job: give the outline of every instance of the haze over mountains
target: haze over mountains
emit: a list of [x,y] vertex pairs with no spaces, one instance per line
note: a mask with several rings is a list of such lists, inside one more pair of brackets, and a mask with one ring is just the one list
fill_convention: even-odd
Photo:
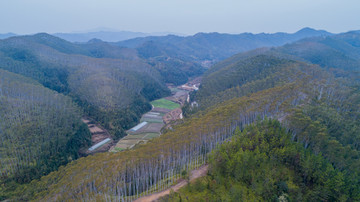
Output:
[[[330,201],[343,200],[355,201],[360,200],[360,127],[360,33],[355,31],[338,34],[306,28],[295,33],[255,34],[248,33],[238,34],[200,33],[191,36],[147,36],[142,33],[117,33],[103,32],[56,36],[44,33],[0,39],[0,135],[2,141],[0,145],[0,200],[67,201],[71,200],[130,201],[153,192],[166,189],[180,178],[185,178],[190,171],[206,163],[210,164],[209,174],[196,183],[193,190],[185,189],[164,199],[166,201],[178,201],[187,196],[191,202],[209,196],[215,200],[229,200],[242,197],[249,200],[262,200],[275,199]],[[181,85],[195,77],[203,77],[199,90],[190,94],[189,101],[182,108],[185,119],[148,143],[137,145],[132,149],[116,153],[106,152],[88,156],[83,152],[89,145],[90,134],[86,125],[80,122],[80,118],[86,116],[98,123],[116,140],[126,135],[125,131],[136,125],[143,114],[151,109],[150,101],[171,95],[169,86]],[[72,43],[60,37],[70,40],[83,40],[82,43]],[[133,39],[111,42],[120,37]]]
[[98,31],[96,32],[75,33],[57,33],[53,34],[53,35],[61,38],[71,42],[81,42],[83,43],[95,38],[98,39],[109,42],[116,42],[130,39],[134,38],[150,36],[164,36],[169,34],[171,34],[167,32],[151,33],[136,32],[124,31]]

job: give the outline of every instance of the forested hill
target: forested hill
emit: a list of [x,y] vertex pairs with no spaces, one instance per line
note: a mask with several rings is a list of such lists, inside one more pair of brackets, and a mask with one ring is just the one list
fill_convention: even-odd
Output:
[[19,184],[28,183],[32,180],[38,178],[79,157],[79,148],[90,146],[90,133],[86,126],[80,119],[82,115],[81,110],[72,102],[70,98],[48,89],[37,82],[31,79],[5,71],[0,69],[0,135],[1,139],[0,144],[0,200],[11,197],[11,193]]
[[315,64],[319,64],[320,66],[330,68],[334,68],[347,71],[359,71],[360,63],[360,33],[354,32],[347,32],[349,33],[340,34],[328,37],[320,37],[308,39],[304,39],[294,43],[285,45],[285,46],[275,49],[275,51],[298,57]]
[[238,53],[262,47],[268,47],[279,46],[305,38],[319,36],[328,36],[332,34],[325,31],[308,28],[305,28],[293,34],[283,33],[267,34],[263,33],[259,34],[246,33],[240,34],[203,33],[199,33],[195,35],[186,37],[174,36],[174,35],[154,37],[148,37],[132,39],[116,43],[116,45],[125,47],[136,48],[143,57],[148,58],[163,57],[164,55],[170,57],[176,57],[188,60],[196,61],[200,62],[208,60],[211,61],[219,61]]
[[246,127],[242,132],[238,130],[234,132],[234,136],[230,141],[223,144],[210,155],[210,170],[207,176],[182,189],[179,193],[173,193],[169,196],[163,198],[159,201],[200,201],[204,200],[211,201],[336,201],[359,200],[358,196],[348,194],[348,188],[352,186],[346,179],[346,172],[335,169],[333,165],[323,157],[312,153],[310,149],[306,149],[300,144],[292,141],[291,134],[286,132],[286,129],[282,127],[278,121],[270,120],[265,121]]
[[352,32],[337,35],[324,37],[316,37],[305,39],[276,48],[263,48],[237,54],[215,65],[204,74],[199,91],[193,96],[193,100],[197,101],[199,105],[199,109],[204,109],[221,102],[236,97],[243,96],[256,91],[273,87],[296,79],[296,72],[308,63],[312,64],[316,64],[332,72],[336,77],[348,79],[352,80],[353,85],[358,85],[360,74],[360,50],[359,46],[360,38],[360,34]]
[[13,37],[0,41],[0,68],[35,79],[46,87],[71,96],[85,111],[87,115],[102,123],[111,133],[120,137],[124,135],[123,130],[133,126],[140,117],[143,112],[150,109],[149,101],[170,94],[159,71],[137,56],[136,51],[125,48],[120,48],[112,46],[104,42],[93,42],[86,44],[74,44],[53,36],[43,33],[37,35]]

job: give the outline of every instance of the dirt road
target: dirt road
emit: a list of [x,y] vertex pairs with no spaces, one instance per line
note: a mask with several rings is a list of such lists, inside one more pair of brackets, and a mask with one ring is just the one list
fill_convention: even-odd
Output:
[[[137,199],[133,202],[150,202],[159,200],[160,198],[169,194],[170,194],[171,189],[172,190],[176,192],[177,191],[181,188],[188,184],[188,183],[186,180],[182,179],[175,185],[163,191],[159,192],[146,196]],[[202,177],[206,175],[208,170],[208,165],[204,165],[199,168],[195,170],[192,171],[190,175],[190,182],[200,177]]]

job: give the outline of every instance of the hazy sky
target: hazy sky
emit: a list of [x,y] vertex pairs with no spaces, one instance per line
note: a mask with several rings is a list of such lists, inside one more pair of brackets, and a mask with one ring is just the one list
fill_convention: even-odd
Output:
[[151,32],[162,32],[166,31],[189,34],[193,34],[197,32],[222,32],[232,33],[251,32],[255,33],[264,32],[271,33],[280,31],[287,32],[294,32],[304,27],[311,27],[317,29],[324,29],[334,33],[352,30],[360,30],[360,0],[354,0],[0,0],[0,33],[13,32],[23,34],[42,32],[54,33],[59,32],[85,31],[101,27],[130,31]]

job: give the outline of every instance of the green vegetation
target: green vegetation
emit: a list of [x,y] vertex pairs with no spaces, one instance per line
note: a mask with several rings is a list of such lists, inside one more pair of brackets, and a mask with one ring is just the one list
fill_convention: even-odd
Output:
[[[149,132],[162,124],[150,123],[145,134],[127,136],[117,152],[100,153],[73,161],[80,156],[79,149],[89,143],[89,132],[80,121],[81,111],[73,102],[77,103],[85,113],[100,123],[118,138],[125,135],[125,130],[131,128],[139,121],[141,114],[151,109],[150,100],[155,107],[171,109],[179,107],[176,103],[158,98],[168,96],[170,92],[163,83],[176,80],[183,82],[191,75],[201,74],[204,69],[199,67],[200,60],[214,61],[237,49],[229,45],[224,48],[230,51],[217,55],[218,51],[190,40],[201,38],[212,46],[219,46],[217,33],[186,38],[178,45],[172,45],[173,36],[168,36],[166,46],[156,41],[140,44],[136,50],[114,47],[110,44],[95,41],[87,44],[70,44],[44,34],[0,40],[0,68],[37,80],[35,81],[1,70],[5,76],[0,77],[0,139],[0,173],[0,186],[1,200],[28,201],[128,201],[141,196],[166,189],[181,177],[188,177],[191,170],[209,162],[211,166],[209,175],[177,194],[170,196],[167,200],[195,200],[202,199],[229,200],[243,198],[257,200],[328,201],[360,201],[360,136],[359,132],[360,100],[358,69],[358,34],[354,33],[308,39],[277,48],[263,49],[237,55],[216,65],[205,74],[199,91],[191,95],[191,101],[198,101],[199,107],[189,104],[184,107],[187,117],[181,124],[174,126],[158,138],[147,140],[156,135]],[[43,87],[47,83],[49,88],[68,95],[68,97]],[[178,52],[185,47],[189,49],[183,53]],[[193,44],[199,44],[195,50]],[[133,149],[124,149],[136,145]]]
[[180,107],[181,106],[177,103],[175,103],[169,100],[165,99],[159,99],[154,101],[153,101],[149,104],[151,104],[155,107],[168,109],[172,110]]
[[354,201],[360,200],[360,192],[354,193],[349,187],[353,187],[352,180],[347,179],[347,173],[336,168],[323,157],[320,155],[316,155],[308,149],[304,149],[301,144],[291,141],[292,135],[286,132],[286,129],[281,127],[278,121],[270,120],[266,120],[260,123],[246,127],[244,131],[236,130],[234,136],[231,141],[225,143],[211,154],[209,158],[210,170],[208,176],[195,182],[183,189],[179,193],[175,193],[163,199],[163,201],[343,201],[351,199]]
[[[47,87],[58,92],[68,95],[81,107],[85,114],[100,123],[116,138],[120,138],[125,135],[125,130],[130,128],[136,124],[143,113],[151,109],[150,101],[169,95],[171,93],[162,82],[163,79],[158,71],[137,56],[134,50],[112,46],[106,43],[82,44],[74,44],[47,34],[37,34],[32,36],[21,36],[0,41],[0,68],[28,77],[32,78]],[[98,52],[94,53],[95,48]]]
[[0,144],[0,200],[14,196],[13,191],[22,184],[27,183],[34,179],[38,179],[42,176],[56,170],[59,166],[64,165],[80,157],[79,149],[90,145],[90,133],[87,127],[80,120],[81,114],[79,108],[72,102],[70,98],[45,88],[38,83],[30,79],[2,70],[0,70],[0,135],[1,139]]
[[[269,49],[265,48],[237,54],[215,65],[205,73],[199,91],[195,92],[191,95],[191,99],[197,101],[199,107],[195,108],[185,105],[183,109],[185,116],[201,111],[227,100],[237,97],[246,96],[257,91],[266,89],[281,85],[288,82],[293,82],[297,80],[299,75],[298,72],[304,71],[304,67],[311,64],[315,64],[324,68],[335,76],[353,82],[351,85],[359,85],[360,50],[357,42],[360,40],[360,34],[352,32],[331,36],[305,39],[276,48]],[[306,73],[311,75],[311,70]]]
[[[232,99],[210,108],[204,112],[188,120],[182,125],[175,127],[173,131],[168,132],[144,145],[139,145],[135,149],[111,154],[99,154],[79,160],[47,176],[39,181],[32,182],[31,188],[24,190],[24,199],[53,200],[55,196],[59,200],[79,200],[88,196],[92,199],[102,200],[103,196],[97,192],[105,193],[117,200],[129,197],[137,198],[141,193],[148,193],[165,189],[177,179],[183,171],[202,165],[205,161],[208,153],[215,149],[217,145],[226,141],[232,136],[236,127],[242,128],[267,116],[283,120],[285,127],[291,131],[290,139],[299,143],[288,143],[296,154],[302,155],[306,165],[298,164],[290,164],[294,153],[290,153],[288,158],[290,162],[283,162],[279,156],[252,156],[258,158],[263,157],[264,162],[259,164],[264,166],[255,171],[263,172],[263,169],[273,165],[272,162],[278,162],[278,167],[266,175],[270,179],[269,183],[275,183],[266,191],[261,191],[253,197],[263,197],[267,196],[280,197],[286,188],[295,192],[287,197],[300,197],[300,193],[313,194],[321,188],[340,190],[343,198],[355,199],[359,198],[359,170],[357,170],[359,162],[358,151],[341,147],[331,139],[331,135],[326,130],[327,126],[320,124],[318,120],[304,119],[303,116],[308,116],[306,106],[318,106],[320,102],[327,106],[338,109],[338,113],[343,114],[348,108],[347,100],[352,103],[357,100],[356,91],[349,91],[347,86],[336,81],[328,74],[317,66],[304,65],[297,74],[298,80],[271,88],[256,92],[250,95]],[[339,175],[343,175],[344,186],[339,187],[324,185],[322,181],[313,181],[324,178],[324,174],[313,174],[314,170],[323,171],[323,166],[330,169],[323,173],[330,176],[335,176],[341,171]],[[265,149],[267,140],[272,141],[282,137],[287,145],[289,140],[288,134],[283,137],[275,136],[263,141]],[[272,123],[278,128],[277,132],[270,132],[269,136],[276,134],[284,135],[277,123]],[[255,142],[246,138],[242,144],[256,146]],[[344,116],[347,121],[356,120],[356,115]],[[319,197],[336,197],[327,191]],[[295,172],[291,165],[298,165],[300,170]],[[306,171],[308,177],[304,178],[299,174]],[[253,173],[257,178],[262,183],[260,174]],[[339,149],[344,153],[340,156],[335,155]],[[318,162],[319,167],[314,168],[312,162]],[[275,141],[273,146],[275,147],[282,142]],[[297,145],[303,145],[304,149],[300,150]],[[310,196],[302,195],[303,200]],[[119,189],[112,189],[120,184]],[[286,179],[281,177],[283,171]],[[300,124],[301,120],[308,121]],[[244,191],[249,188],[243,186]],[[93,183],[92,187],[86,185]],[[271,158],[277,157],[278,161]],[[132,187],[131,192],[127,187]],[[61,180],[56,176],[62,176]],[[152,179],[147,181],[142,179]]]

